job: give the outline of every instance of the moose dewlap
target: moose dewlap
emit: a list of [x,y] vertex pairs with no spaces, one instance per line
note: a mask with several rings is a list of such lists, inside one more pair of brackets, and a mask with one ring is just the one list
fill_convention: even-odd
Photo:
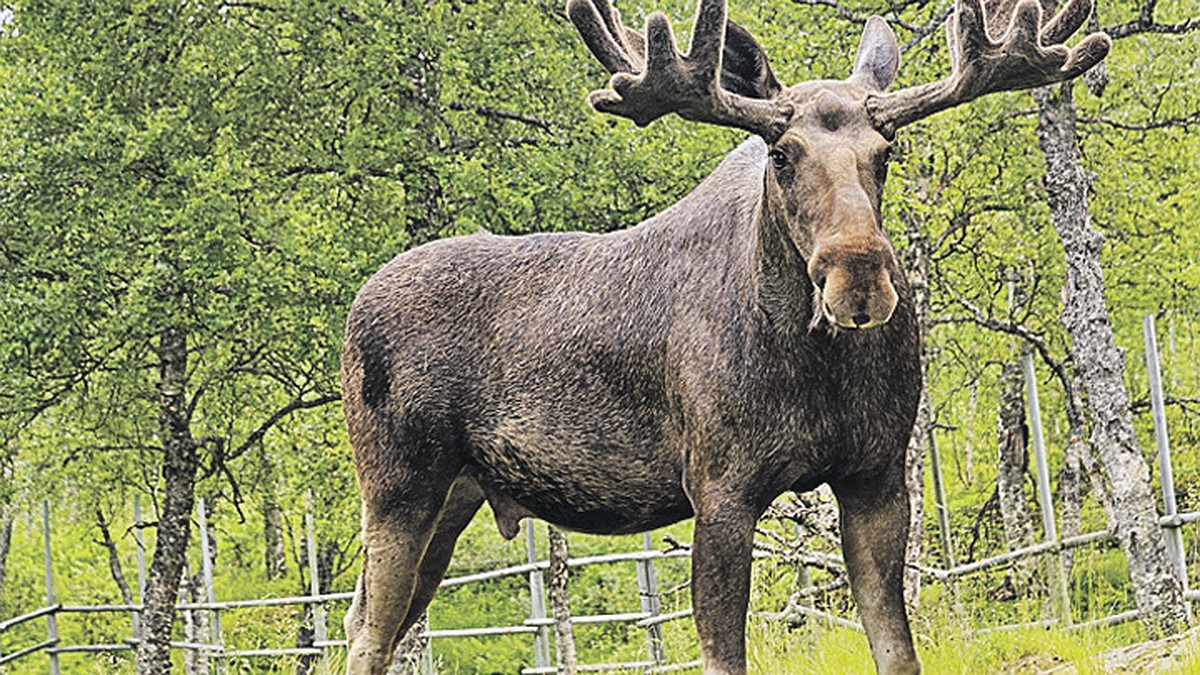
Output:
[[457,537],[486,499],[503,534],[513,536],[522,517],[535,516],[566,528],[595,533],[632,533],[695,517],[691,591],[705,673],[745,673],[744,635],[754,523],[777,494],[829,483],[839,502],[844,554],[853,594],[879,673],[919,672],[903,600],[902,578],[909,509],[902,465],[920,391],[919,342],[911,291],[879,219],[891,137],[904,125],[989,92],[1037,86],[1073,78],[1105,58],[1111,43],[1105,34],[1090,35],[1071,50],[1062,44],[1090,15],[1090,0],[1070,0],[1056,16],[1045,18],[1037,0],[959,1],[947,25],[953,72],[947,79],[886,94],[900,56],[891,28],[877,16],[867,22],[849,78],[781,86],[760,46],[746,30],[727,20],[724,0],[701,0],[688,54],[680,54],[666,16],[651,14],[642,34],[625,27],[608,0],[569,0],[568,13],[594,56],[613,74],[609,88],[590,95],[594,108],[645,125],[668,113],[753,134],[690,194],[669,209],[628,230],[602,235],[471,236],[435,242],[397,256],[365,284],[351,307],[343,351],[343,398],[363,503],[364,568],[346,624],[350,673],[384,673],[396,644],[426,608],[445,572]]

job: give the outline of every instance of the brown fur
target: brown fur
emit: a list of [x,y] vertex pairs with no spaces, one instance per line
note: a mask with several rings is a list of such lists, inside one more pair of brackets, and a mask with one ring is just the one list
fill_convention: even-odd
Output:
[[533,515],[567,528],[596,533],[640,532],[694,515],[693,602],[705,673],[745,673],[744,628],[754,523],[775,495],[829,483],[838,497],[847,574],[880,673],[919,672],[902,598],[902,572],[909,517],[902,465],[920,388],[919,347],[911,294],[879,220],[889,138],[901,126],[993,91],[1024,88],[1071,79],[1103,59],[1112,43],[1096,33],[1070,49],[1060,44],[1080,27],[1092,8],[1089,0],[1073,0],[1047,21],[1047,0],[959,0],[947,23],[953,73],[943,80],[885,94],[899,63],[895,36],[879,16],[867,20],[850,79],[780,86],[750,33],[728,21],[724,0],[700,0],[688,54],[679,52],[665,15],[650,14],[644,36],[624,27],[609,0],[568,0],[568,14],[593,54],[613,75],[609,89],[591,93],[593,107],[645,125],[667,113],[758,134],[732,153],[697,189],[674,206],[630,230],[604,235],[563,234],[510,238],[481,235],[430,244],[396,257],[364,286],[351,309],[343,352],[343,394],[363,502],[363,535],[368,561],[346,623],[351,673],[382,673],[398,639],[424,611],[444,573],[458,535],[486,498],[504,536],[514,536],[520,518]]
[[600,534],[644,531],[694,516],[693,600],[706,673],[745,672],[744,628],[754,523],[777,494],[829,482],[840,500],[850,581],[881,673],[919,670],[903,606],[901,580],[909,514],[902,467],[920,388],[918,336],[909,288],[879,219],[888,142],[870,126],[863,100],[872,89],[860,79],[800,84],[779,93],[795,110],[787,131],[771,148],[757,136],[743,143],[694,191],[664,212],[631,229],[604,235],[546,234],[512,238],[482,234],[431,243],[396,257],[363,286],[350,310],[343,353],[344,404],[363,500],[363,537],[369,560],[346,625],[350,641],[349,672],[382,673],[396,642],[424,610],[443,575],[459,533],[486,497],[505,536],[515,536],[519,518],[532,515],[569,529]]

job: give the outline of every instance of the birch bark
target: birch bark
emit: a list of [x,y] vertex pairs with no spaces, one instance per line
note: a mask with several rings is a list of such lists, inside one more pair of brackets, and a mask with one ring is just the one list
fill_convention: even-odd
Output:
[[[1000,402],[998,412],[998,452],[997,491],[1006,543],[1010,551],[1026,547],[1033,543],[1032,523],[1033,519],[1025,492],[1025,484],[1028,473],[1028,432],[1025,422],[1024,379],[1020,364],[1014,359],[1003,364],[1000,382]],[[1025,558],[1014,562],[1005,581],[1016,597],[1022,597],[1028,594],[1037,566],[1032,558]]]
[[148,575],[142,623],[142,639],[138,646],[136,671],[140,675],[155,675],[171,672],[169,643],[175,619],[174,605],[178,590],[189,539],[195,480],[198,466],[196,441],[191,432],[186,387],[188,357],[185,332],[175,328],[165,328],[159,335],[157,353],[160,363],[159,401],[160,409],[160,434],[163,444],[163,461],[162,468],[163,494],[157,533],[157,542]]
[[13,523],[13,518],[8,507],[0,507],[0,608],[4,608],[4,593],[7,569],[7,558],[11,544],[11,538]]
[[419,675],[422,671],[422,662],[430,640],[425,635],[428,629],[428,614],[424,612],[415,624],[406,632],[397,648],[388,671],[388,675]]
[[1039,109],[1037,130],[1046,165],[1045,181],[1052,223],[1062,245],[1067,267],[1061,320],[1071,339],[1074,365],[1086,395],[1091,425],[1091,442],[1110,479],[1112,491],[1112,526],[1126,555],[1143,626],[1152,638],[1177,633],[1187,625],[1181,587],[1171,570],[1157,516],[1148,470],[1134,433],[1128,397],[1123,385],[1124,353],[1116,346],[1105,302],[1101,255],[1105,237],[1090,224],[1088,197],[1091,178],[1082,166],[1075,128],[1075,107],[1070,84],[1059,88],[1044,88],[1033,91]]
[[282,510],[272,497],[264,500],[263,508],[264,561],[267,579],[283,578],[286,574],[286,552]]
[[901,256],[913,292],[921,345],[922,390],[915,422],[906,455],[905,472],[910,508],[909,535],[905,558],[906,562],[904,587],[906,604],[914,610],[919,606],[921,576],[919,570],[924,532],[924,459],[928,440],[933,431],[932,405],[928,389],[930,307],[931,242],[921,229],[920,219],[912,214],[904,214],[908,243]]
[[557,669],[559,674],[576,675],[577,661],[568,590],[568,568],[567,563],[569,556],[568,543],[565,535],[552,526],[548,526],[549,542],[549,559],[550,565],[547,592],[551,605],[556,634]]

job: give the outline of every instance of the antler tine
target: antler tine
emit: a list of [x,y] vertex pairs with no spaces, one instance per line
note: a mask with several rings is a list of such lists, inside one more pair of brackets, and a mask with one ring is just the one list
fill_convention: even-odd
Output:
[[[613,74],[609,89],[593,91],[588,100],[596,110],[628,118],[641,127],[671,112],[689,120],[740,128],[773,140],[782,134],[790,117],[790,108],[771,99],[751,98],[730,92],[720,86],[727,19],[725,0],[701,0],[693,30],[690,49],[686,56],[680,53],[668,17],[657,11],[646,18],[645,37],[623,26],[610,0],[568,0],[568,13],[593,55]],[[632,45],[642,46],[645,50],[639,55],[631,49]]]
[[[641,51],[644,47],[641,36],[626,28],[621,22],[619,12],[606,0],[598,3],[591,0],[569,0],[567,8],[569,16],[592,54],[610,73],[627,72],[640,72],[644,66]],[[629,42],[631,37],[635,39],[637,48],[632,48]]]
[[[987,13],[979,0],[957,0],[954,14],[947,23],[947,37],[951,51],[952,73],[949,78],[887,94],[868,96],[867,106],[876,127],[889,137],[896,129],[940,111],[993,92],[1025,89],[1073,79],[1103,60],[1111,48],[1111,39],[1104,32],[1090,35],[1072,49],[1061,44],[1084,23],[1092,10],[1092,0],[1070,0],[1050,21],[1044,21],[1038,0],[1002,0]],[[1004,27],[1001,33],[993,29]]]

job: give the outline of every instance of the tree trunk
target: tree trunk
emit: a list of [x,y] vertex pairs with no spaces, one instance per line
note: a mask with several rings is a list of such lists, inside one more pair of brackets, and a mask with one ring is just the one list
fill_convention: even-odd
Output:
[[[1091,449],[1085,440],[1086,422],[1080,408],[1079,390],[1082,386],[1078,381],[1078,377],[1069,377],[1065,368],[1062,373],[1068,422],[1068,442],[1063,467],[1059,476],[1059,491],[1062,503],[1062,527],[1061,536],[1065,538],[1081,534],[1081,518],[1085,489],[1083,478],[1087,477],[1094,496],[1105,512],[1109,522],[1116,522],[1109,489],[1104,477],[1091,453]],[[1072,573],[1076,549],[1072,548],[1062,551],[1064,572],[1069,580]]]
[[1101,257],[1104,237],[1089,224],[1088,196],[1091,180],[1081,163],[1075,129],[1075,111],[1070,83],[1057,89],[1045,88],[1033,92],[1038,105],[1038,136],[1046,161],[1046,185],[1052,222],[1062,244],[1066,260],[1066,278],[1061,321],[1071,337],[1073,362],[1086,394],[1092,429],[1091,441],[1111,481],[1114,519],[1111,524],[1127,557],[1135,595],[1143,624],[1151,638],[1176,633],[1187,625],[1180,582],[1171,571],[1151,489],[1149,471],[1134,434],[1128,396],[1123,386],[1124,356],[1115,343],[1105,302]]
[[[1072,434],[1069,440],[1062,469],[1059,475],[1059,488],[1062,504],[1062,526],[1061,537],[1067,538],[1081,534],[1081,525],[1083,494],[1082,481],[1083,473],[1083,455],[1088,452],[1086,445],[1081,438]],[[1062,556],[1065,575],[1069,580],[1073,569],[1075,548],[1064,550]]]
[[263,511],[264,559],[267,580],[281,578],[286,574],[286,555],[285,538],[283,532],[283,513],[278,504],[272,498],[264,500]]
[[106,548],[108,555],[108,561],[111,575],[118,588],[123,602],[128,605],[132,605],[134,601],[132,592],[124,574],[117,547],[113,539],[107,522],[102,511],[98,508],[96,512],[97,524],[102,536],[101,544]]
[[567,563],[569,555],[567,537],[552,525],[548,525],[549,557],[550,564],[547,591],[551,605],[556,634],[556,647],[558,672],[567,675],[575,675],[577,664],[576,651],[571,616],[568,583],[569,576]]
[[[1009,551],[1026,547],[1033,543],[1032,517],[1025,491],[1025,485],[1028,474],[1028,430],[1025,422],[1024,379],[1020,364],[1014,359],[1003,364],[1000,382],[1000,396],[998,416],[998,454],[997,491],[1006,543]],[[1015,560],[1006,578],[1006,584],[1015,597],[1024,597],[1029,591],[1037,567],[1032,558]]]
[[160,406],[160,433],[163,443],[163,495],[157,531],[157,541],[148,575],[142,626],[142,638],[137,650],[137,674],[152,675],[171,672],[171,664],[169,643],[175,619],[174,609],[189,539],[195,480],[198,465],[196,440],[192,437],[185,389],[187,370],[186,334],[175,328],[167,328],[160,333],[157,352],[160,362],[159,402]]
[[5,506],[0,506],[0,611],[4,608],[5,589],[7,560],[11,544],[11,538],[13,523],[13,519],[9,507]]
[[415,624],[405,634],[398,645],[391,664],[386,675],[419,675],[423,672],[422,667],[422,662],[429,643],[428,638],[424,635],[428,629],[428,614],[424,612]]
[[912,214],[904,214],[908,244],[901,255],[913,292],[921,345],[921,367],[923,382],[917,415],[907,452],[905,465],[906,479],[910,510],[908,542],[905,557],[906,562],[904,586],[906,605],[915,610],[919,604],[921,577],[918,565],[921,561],[923,536],[924,498],[924,460],[928,440],[933,432],[932,404],[927,385],[930,359],[928,341],[930,322],[930,296],[929,283],[931,268],[931,241],[921,230],[919,218]]
[[[204,610],[181,610],[183,637],[185,642],[195,644],[204,644],[209,642],[210,634],[209,625],[209,612]],[[179,597],[182,602],[198,603],[207,601],[202,572],[191,576],[186,563],[182,571],[179,592]],[[188,649],[183,651],[184,675],[207,675],[209,671],[209,658],[206,650]]]

